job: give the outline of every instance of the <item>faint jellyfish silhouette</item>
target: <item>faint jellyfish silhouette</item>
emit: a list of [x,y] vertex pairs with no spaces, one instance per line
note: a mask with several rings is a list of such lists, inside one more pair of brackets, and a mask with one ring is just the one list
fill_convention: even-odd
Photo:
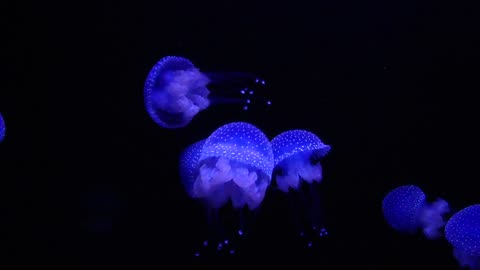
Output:
[[383,199],[382,208],[384,216],[387,222],[391,227],[400,232],[412,234],[416,233],[420,228],[428,239],[439,239],[442,235],[441,230],[445,225],[445,220],[444,216],[450,212],[449,206],[447,202],[440,198],[431,203],[427,202],[425,193],[418,187],[414,185],[405,185],[396,188],[389,192]]
[[115,216],[123,207],[123,203],[117,194],[107,185],[100,185],[82,194],[81,203],[85,218],[83,222],[85,228],[89,233],[102,234],[107,234],[112,232],[113,226],[113,220]]
[[199,112],[214,104],[235,103],[240,104],[241,108],[247,110],[255,104],[261,104],[268,107],[271,103],[271,101],[262,97],[256,93],[255,89],[266,85],[264,80],[250,73],[232,72],[202,72],[197,68],[186,58],[175,56],[166,56],[156,63],[149,73],[146,80],[144,88],[144,100],[147,111],[153,120],[159,125],[165,128],[179,128],[187,126]]
[[452,216],[448,221],[445,227],[445,237],[449,243],[453,246],[454,250],[453,252],[454,256],[462,268],[463,267],[467,267],[473,270],[480,270],[480,204],[475,205],[469,206],[461,210]]
[[[180,175],[186,191],[192,198],[200,200],[205,203],[207,214],[212,230],[212,235],[204,243],[205,247],[213,247],[218,252],[235,253],[232,242],[239,237],[242,238],[247,230],[247,225],[262,202],[271,179],[271,175],[273,168],[273,154],[270,142],[264,133],[253,125],[243,122],[234,122],[223,126],[214,131],[209,137],[186,148],[180,156]],[[231,206],[233,215],[229,218],[223,218],[220,212],[225,213],[227,206]],[[231,220],[236,220],[232,224]]]
[[299,235],[307,240],[307,247],[311,247],[314,239],[318,237],[322,237],[329,234],[323,225],[320,197],[318,186],[322,179],[322,167],[319,161],[330,151],[331,147],[323,143],[314,133],[304,130],[290,130],[277,135],[271,142],[273,148],[275,169],[272,178],[274,178],[278,189],[283,192],[289,195],[292,213],[295,217],[296,225],[299,230]]
[[0,115],[0,142],[2,142],[5,136],[6,130],[6,128],[4,120],[1,114]]

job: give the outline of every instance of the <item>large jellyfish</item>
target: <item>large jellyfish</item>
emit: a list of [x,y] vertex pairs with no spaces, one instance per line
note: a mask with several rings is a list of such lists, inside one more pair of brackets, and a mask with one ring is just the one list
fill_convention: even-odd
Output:
[[320,198],[317,184],[321,182],[322,178],[322,167],[319,161],[330,151],[331,147],[323,143],[314,133],[304,130],[290,130],[277,135],[271,142],[273,148],[275,169],[273,175],[278,189],[283,192],[289,194],[292,207],[292,214],[295,216],[296,224],[299,230],[299,234],[307,239],[307,246],[311,248],[313,239],[318,236],[323,236],[328,233],[322,225],[323,224],[320,206]]
[[[229,252],[233,253],[235,249],[231,249],[233,235],[243,235],[245,231],[245,213],[256,210],[263,200],[270,181],[273,168],[273,154],[270,142],[264,133],[256,127],[248,123],[242,122],[235,122],[220,127],[205,140],[200,141],[186,148],[180,156],[180,175],[184,186],[188,194],[193,198],[203,201],[208,211],[209,221],[214,229],[213,241],[218,251],[224,250],[230,242]],[[233,234],[225,233],[223,220],[219,215],[221,208],[225,208],[229,204],[238,214],[240,227],[231,226]],[[203,245],[208,246],[210,241],[206,240]]]
[[158,61],[148,74],[144,88],[144,98],[147,111],[153,120],[159,125],[165,128],[180,128],[189,124],[195,116],[201,111],[216,103],[238,103],[245,110],[258,103],[267,106],[271,104],[270,100],[261,97],[255,93],[255,87],[260,87],[265,85],[265,81],[252,74],[236,72],[202,72],[187,59],[182,57],[174,56],[167,56]]
[[465,208],[452,216],[447,223],[445,227],[445,236],[447,240],[454,248],[454,256],[462,267],[468,267],[473,270],[480,270],[480,204],[476,204]]
[[398,231],[411,234],[416,233],[420,228],[428,239],[439,239],[442,235],[441,230],[445,225],[445,220],[444,216],[450,212],[448,203],[444,200],[439,198],[433,202],[427,202],[425,193],[418,187],[414,185],[405,185],[396,188],[389,192],[383,199],[382,208],[384,216],[388,224],[393,228]]
[[5,123],[1,114],[0,115],[0,142],[2,142],[5,136],[5,132],[6,128]]

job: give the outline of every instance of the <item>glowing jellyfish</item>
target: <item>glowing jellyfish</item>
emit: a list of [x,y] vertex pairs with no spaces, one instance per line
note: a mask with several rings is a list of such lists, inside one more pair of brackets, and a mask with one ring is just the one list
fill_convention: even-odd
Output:
[[190,197],[194,197],[195,195],[193,191],[193,186],[195,182],[198,175],[199,161],[201,153],[205,140],[201,140],[189,146],[181,153],[179,161],[180,174],[180,178],[184,187],[186,192],[188,193]]
[[239,103],[243,109],[247,110],[256,103],[260,103],[269,106],[272,102],[269,100],[263,99],[255,92],[255,87],[261,87],[265,85],[265,81],[249,73],[231,72],[202,72],[197,68],[186,58],[174,56],[167,56],[158,61],[148,74],[144,88],[144,97],[146,108],[150,116],[156,123],[165,128],[180,128],[189,124],[198,113],[213,104],[224,103]]
[[6,128],[5,123],[1,114],[0,115],[0,142],[2,142],[5,136],[5,134]]
[[[270,142],[264,133],[256,127],[248,123],[242,122],[235,122],[223,126],[214,131],[207,139],[196,143],[185,149],[180,158],[180,176],[187,192],[191,197],[205,202],[209,213],[210,223],[217,225],[222,222],[219,217],[219,210],[228,204],[240,214],[240,228],[232,229],[237,236],[242,236],[245,230],[244,225],[244,213],[257,209],[263,201],[267,188],[270,183],[273,166],[273,154]],[[232,235],[226,236],[225,228],[215,230],[214,243],[219,251],[224,249],[226,245],[231,245]],[[234,253],[234,249],[230,249],[230,254]],[[205,246],[212,242],[207,240]]]
[[445,227],[445,236],[447,240],[454,248],[454,256],[462,267],[469,267],[470,269],[479,270],[480,268],[480,204],[476,204],[465,208],[454,215],[450,218]]
[[388,193],[383,200],[382,208],[384,216],[388,224],[393,228],[398,231],[411,234],[415,233],[421,228],[425,236],[430,239],[436,239],[442,237],[441,230],[445,224],[444,216],[450,212],[448,203],[444,200],[440,198],[431,203],[427,202],[425,193],[418,187],[414,185],[404,185],[396,188]]
[[[321,225],[322,222],[318,187],[315,185],[321,182],[322,178],[322,167],[319,161],[330,151],[331,147],[323,143],[314,133],[304,130],[290,130],[277,135],[271,142],[273,150],[275,167],[273,177],[279,190],[290,195],[290,201],[294,204],[291,212],[295,215],[300,214],[294,219],[298,220],[297,225],[300,231],[300,235],[307,238],[307,246],[312,247],[312,237],[323,236],[328,233]],[[309,192],[304,192],[306,188]],[[305,228],[303,224],[308,224]]]

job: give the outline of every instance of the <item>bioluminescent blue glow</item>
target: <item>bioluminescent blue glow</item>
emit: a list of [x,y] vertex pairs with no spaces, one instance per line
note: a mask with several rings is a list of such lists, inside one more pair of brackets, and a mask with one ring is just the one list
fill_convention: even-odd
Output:
[[391,227],[400,232],[414,234],[421,228],[425,236],[430,239],[436,239],[442,236],[441,230],[445,224],[444,216],[450,212],[448,203],[444,200],[439,198],[432,203],[427,202],[425,193],[418,187],[414,185],[405,185],[396,188],[389,192],[383,199],[382,208],[384,216],[387,222]]
[[272,178],[274,178],[278,189],[289,195],[292,206],[292,214],[297,223],[296,225],[299,231],[299,235],[307,240],[307,247],[311,247],[313,240],[317,237],[322,237],[328,234],[325,228],[321,225],[323,222],[321,212],[320,194],[316,184],[320,183],[322,179],[322,167],[319,161],[330,151],[331,147],[323,143],[318,136],[309,131],[303,130],[292,130],[281,133],[271,140],[272,148],[273,148],[275,169]]
[[476,204],[465,208],[455,214],[450,218],[445,227],[445,236],[447,240],[454,248],[454,256],[462,267],[469,267],[470,269],[479,270],[480,268],[480,204]]
[[[235,239],[243,238],[248,217],[247,212],[257,209],[262,202],[270,182],[273,169],[273,153],[270,142],[264,133],[253,125],[243,122],[234,122],[220,127],[216,130],[206,139],[193,144],[186,148],[180,155],[180,176],[186,191],[190,197],[206,203],[207,215],[211,229],[211,235],[203,243],[201,248],[231,255],[235,253]],[[220,214],[220,209],[225,207],[230,202],[233,209],[238,215],[238,224],[231,224],[233,220],[237,219],[236,215],[227,222],[229,226],[225,225]],[[200,256],[206,252],[196,251],[193,255]],[[233,228],[234,233],[228,232]]]
[[193,196],[199,198],[206,198],[213,207],[222,207],[230,198],[234,208],[241,208],[246,205],[251,209],[257,208],[263,200],[267,188],[270,182],[273,168],[273,154],[271,145],[265,134],[259,129],[253,125],[243,122],[235,122],[223,126],[219,128],[208,137],[203,145],[199,160],[199,169],[197,178],[193,186]]
[[1,114],[0,115],[0,142],[2,142],[5,136],[6,128],[4,120]]
[[304,130],[289,130],[278,135],[271,141],[274,154],[275,170],[276,171],[275,180],[278,188],[284,192],[288,192],[289,188],[298,189],[301,180],[305,181],[309,183],[316,182],[320,182],[322,178],[322,168],[320,164],[320,159],[326,155],[330,151],[331,147],[323,143],[314,133]]
[[[219,103],[239,103],[244,110],[248,110],[254,101],[259,100],[252,85],[256,85],[261,86],[265,85],[265,81],[257,77],[247,73],[233,72],[210,72],[206,73],[202,72],[197,68],[186,58],[174,56],[167,56],[158,61],[148,74],[144,88],[144,96],[146,108],[150,116],[156,123],[165,128],[180,128],[188,125],[199,112],[207,108],[212,104]],[[261,101],[268,107],[271,103],[270,99]]]
[[180,175],[181,180],[184,187],[187,193],[192,197],[194,196],[193,190],[193,186],[197,178],[199,170],[199,165],[198,167],[201,152],[204,144],[206,140],[201,140],[189,146],[181,153],[179,161]]

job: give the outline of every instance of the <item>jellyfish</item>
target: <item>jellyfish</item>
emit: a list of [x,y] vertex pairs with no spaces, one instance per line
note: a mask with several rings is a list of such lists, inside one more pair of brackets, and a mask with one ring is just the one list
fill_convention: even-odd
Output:
[[[264,199],[267,188],[270,184],[273,167],[273,153],[271,145],[265,134],[259,129],[253,125],[245,122],[234,122],[220,127],[216,130],[206,139],[193,144],[185,149],[180,156],[180,176],[186,191],[190,197],[204,202],[210,224],[215,227],[213,241],[205,240],[204,245],[206,246],[214,244],[218,250],[223,250],[227,244],[232,246],[232,237],[237,236],[244,236],[246,229],[245,212],[253,212],[257,210]],[[225,233],[224,223],[219,214],[221,210],[228,206],[239,215],[238,220],[240,226],[231,226],[233,233]],[[230,249],[228,254],[235,254],[234,249]]]
[[82,193],[80,203],[83,215],[82,222],[86,231],[95,234],[108,234],[112,232],[113,226],[113,220],[120,210],[124,209],[124,204],[119,195],[107,185],[100,184],[95,186],[94,188]]
[[445,227],[445,237],[449,243],[454,247],[454,256],[459,263],[461,267],[467,267],[473,270],[480,270],[480,204],[476,204],[467,207],[453,215],[448,221]]
[[184,188],[186,192],[189,196],[193,198],[194,196],[193,190],[193,186],[198,175],[199,164],[200,154],[206,139],[203,139],[191,145],[184,149],[180,156],[179,161],[179,168],[180,178]]
[[275,180],[278,190],[289,195],[290,199],[292,213],[294,216],[299,235],[306,238],[308,247],[312,247],[312,240],[318,237],[322,237],[328,234],[323,224],[320,206],[320,194],[317,186],[322,180],[322,167],[319,161],[330,152],[331,147],[323,143],[318,136],[311,132],[306,130],[290,130],[277,135],[271,142],[273,148],[275,169],[272,176]]
[[5,136],[5,134],[6,128],[5,123],[1,114],[0,115],[0,142],[2,142]]
[[179,128],[187,126],[199,112],[206,109],[211,105],[218,104],[235,103],[240,105],[243,110],[247,110],[255,104],[261,104],[267,107],[271,104],[270,100],[257,93],[256,88],[260,88],[265,86],[265,80],[249,73],[233,72],[202,72],[187,59],[182,57],[174,56],[166,56],[156,63],[149,73],[144,86],[144,100],[147,111],[152,119],[159,125],[165,128]]
[[383,200],[382,208],[384,216],[388,224],[394,229],[402,233],[415,234],[420,228],[428,239],[439,239],[442,235],[441,231],[445,224],[445,215],[450,212],[449,205],[445,200],[438,198],[433,202],[427,202],[425,193],[418,187],[414,185],[404,185],[394,189],[387,194]]

